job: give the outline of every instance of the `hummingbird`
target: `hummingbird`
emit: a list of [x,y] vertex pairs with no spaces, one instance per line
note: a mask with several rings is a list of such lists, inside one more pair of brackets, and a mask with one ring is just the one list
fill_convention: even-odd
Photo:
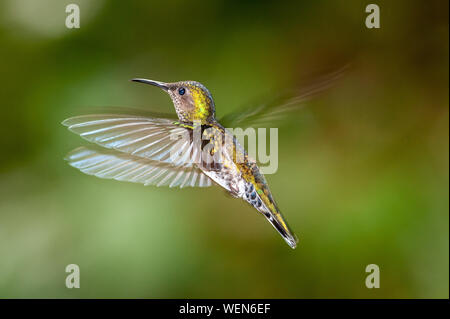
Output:
[[[130,81],[147,84],[161,89],[169,95],[173,103],[177,118],[107,113],[76,116],[67,119],[62,122],[70,130],[85,139],[102,147],[98,149],[90,147],[80,147],[69,153],[65,158],[71,166],[86,174],[102,178],[139,183],[146,185],[177,187],[208,187],[215,184],[223,188],[233,197],[243,199],[265,217],[291,248],[296,249],[298,238],[288,225],[273,197],[266,180],[255,160],[251,159],[233,134],[228,131],[222,123],[233,124],[244,124],[246,119],[271,118],[272,113],[277,114],[278,110],[269,104],[246,113],[225,115],[222,122],[216,119],[214,100],[209,90],[197,81],[164,82],[140,78],[135,78]],[[284,100],[282,107],[287,110],[328,85],[329,80],[313,86],[298,96]],[[195,137],[197,132],[201,137],[200,143]],[[172,138],[176,135],[183,135],[182,139]],[[205,160],[203,154],[211,155]],[[179,155],[174,159],[174,150]]]

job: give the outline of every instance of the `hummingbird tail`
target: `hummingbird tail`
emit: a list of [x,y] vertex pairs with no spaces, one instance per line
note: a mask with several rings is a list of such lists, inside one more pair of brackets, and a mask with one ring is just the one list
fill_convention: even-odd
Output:
[[262,213],[271,224],[279,233],[291,248],[295,249],[299,240],[298,238],[290,228],[279,211],[275,206],[273,211],[263,204],[264,205],[258,206],[260,207],[254,206],[258,211]]
[[298,241],[298,237],[291,230],[278,209],[275,203],[272,198],[266,195],[267,192],[255,190],[255,186],[251,183],[248,183],[245,187],[245,194],[243,197],[247,202],[266,217],[266,218],[271,224],[279,233],[291,248],[295,249],[297,245]]
[[280,234],[287,243],[292,249],[295,249],[299,240],[298,239],[298,238],[290,229],[279,212],[275,213],[275,214],[269,211],[270,212],[264,212],[263,214],[272,225]]

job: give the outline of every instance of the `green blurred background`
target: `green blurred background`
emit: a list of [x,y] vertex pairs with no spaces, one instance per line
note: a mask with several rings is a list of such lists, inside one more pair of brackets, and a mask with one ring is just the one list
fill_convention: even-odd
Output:
[[[0,93],[2,114],[0,172],[0,297],[13,298],[114,298],[449,298],[449,186],[448,1],[294,1],[286,3],[265,1],[120,1],[0,0]],[[164,112],[174,112],[168,97],[156,89],[129,82],[130,77],[145,77],[165,81],[195,79],[205,84],[214,95],[219,117],[247,106],[250,101],[305,83],[310,75],[350,62],[350,68],[339,84],[297,112],[279,131],[279,168],[277,174],[266,176],[279,206],[301,241],[297,250],[291,250],[263,217],[242,201],[230,198],[219,188],[174,190],[99,179],[85,175],[63,162],[65,153],[87,143],[61,125],[61,120],[99,106],[129,106]],[[81,29],[65,28],[65,6],[73,1],[81,7]],[[65,267],[73,262],[81,268],[81,289],[65,288]],[[366,4],[377,3],[381,10],[381,29],[365,28]],[[374,263],[381,269],[381,289],[365,288],[365,266]]]

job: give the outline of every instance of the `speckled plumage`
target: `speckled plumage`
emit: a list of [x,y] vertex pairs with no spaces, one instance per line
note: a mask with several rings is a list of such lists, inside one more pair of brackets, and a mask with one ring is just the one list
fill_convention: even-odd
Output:
[[226,134],[229,134],[223,126],[214,119],[212,119],[204,122],[202,126],[203,132],[203,138],[214,145],[214,152],[221,148],[225,154],[221,158],[221,165],[215,169],[200,164],[200,168],[213,180],[218,184],[226,189],[232,196],[243,199],[263,214],[288,243],[294,249],[298,240],[285,221],[274,200],[268,185],[264,176],[260,171],[255,161],[249,157],[246,151],[237,141],[235,137],[232,137],[232,143],[228,147],[216,144],[215,140],[222,142],[226,140]]
[[[298,240],[283,218],[273,198],[266,181],[255,161],[250,158],[234,136],[215,119],[215,107],[213,99],[206,87],[196,81],[187,81],[168,83],[143,79],[134,79],[133,81],[149,84],[159,87],[168,93],[172,99],[179,121],[134,115],[98,114],[69,118],[63,122],[70,130],[87,140],[110,150],[99,150],[83,147],[75,150],[68,154],[67,159],[70,165],[87,174],[99,177],[158,186],[181,187],[208,187],[214,182],[228,191],[232,196],[243,199],[262,213],[290,246],[295,249]],[[197,145],[196,133],[200,134],[201,145]],[[184,135],[184,139],[172,139],[176,135]],[[174,158],[173,150],[179,152],[181,156]]]
[[[255,161],[249,158],[244,148],[239,144],[234,136],[231,137],[232,143],[224,147],[224,143],[230,134],[215,118],[215,107],[213,99],[208,89],[199,83],[192,80],[167,84],[169,94],[172,98],[179,120],[178,125],[193,128],[201,124],[202,130],[202,139],[215,147],[210,151],[214,153],[221,149],[223,154],[220,158],[219,164],[214,166],[198,163],[199,168],[216,183],[226,189],[232,196],[243,199],[249,203],[265,216],[291,247],[295,248],[298,240],[285,221],[276,204],[264,176],[260,171]],[[190,92],[193,101],[188,100],[183,104],[183,100],[176,93],[180,87],[187,88]]]

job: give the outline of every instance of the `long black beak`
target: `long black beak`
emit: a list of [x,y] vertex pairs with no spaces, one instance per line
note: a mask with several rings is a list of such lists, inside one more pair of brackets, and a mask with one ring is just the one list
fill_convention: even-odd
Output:
[[158,81],[156,81],[140,78],[133,78],[135,79],[131,79],[131,81],[136,82],[144,83],[145,84],[149,84],[160,88],[166,91],[168,91],[169,88],[166,83]]

